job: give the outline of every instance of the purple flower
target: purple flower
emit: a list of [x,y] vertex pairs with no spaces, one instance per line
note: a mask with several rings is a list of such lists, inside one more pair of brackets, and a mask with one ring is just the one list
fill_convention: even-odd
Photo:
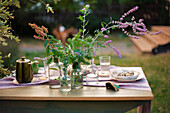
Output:
[[34,57],[34,60],[39,60],[44,61],[48,59],[46,58]]
[[88,4],[84,7],[90,7],[90,5]]
[[146,34],[141,32],[137,32],[135,34],[140,35],[144,35]]
[[133,15],[131,19],[132,21],[136,19],[135,18]]
[[102,31],[106,30],[106,28],[101,28],[101,32]]
[[41,60],[41,58],[39,57],[34,57],[34,60]]
[[127,28],[129,26],[127,24],[121,23],[119,24],[121,24],[120,27],[121,28]]
[[84,8],[81,10],[85,11],[87,9]]
[[42,62],[43,61],[47,60],[47,58],[41,58]]
[[123,19],[124,18],[120,18],[121,22]]
[[110,40],[106,41],[107,42],[103,45],[106,45],[112,42],[112,40]]
[[147,32],[148,34],[153,35],[157,35],[161,33],[162,31],[157,32],[153,33],[152,33],[148,31]]
[[125,17],[131,13],[137,10],[138,10],[139,7],[137,6],[131,9],[126,13],[124,13],[124,15],[122,17],[124,16]]
[[139,7],[137,6],[135,8],[137,11]]
[[137,30],[141,32],[145,32],[147,30],[137,27],[136,28]]
[[76,55],[77,53],[77,56],[80,56],[80,53],[79,52],[75,52]]
[[129,37],[137,39],[138,39],[140,38],[134,35],[129,35]]
[[153,33],[156,35],[157,35],[163,32],[161,31]]
[[139,23],[143,22],[145,20],[143,19],[139,19]]
[[108,38],[108,35],[104,35],[104,38]]
[[112,46],[111,47],[117,54],[120,58],[122,57],[120,51],[119,53],[118,49]]
[[114,24],[114,21],[111,22]]
[[94,55],[96,58],[96,51],[94,51]]

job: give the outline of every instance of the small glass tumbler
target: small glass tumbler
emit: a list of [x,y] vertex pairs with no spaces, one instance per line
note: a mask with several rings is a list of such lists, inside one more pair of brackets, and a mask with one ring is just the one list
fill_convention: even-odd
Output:
[[86,77],[86,84],[89,85],[97,85],[98,83],[98,74],[89,73],[91,74],[87,74]]
[[49,87],[53,89],[60,88],[60,73],[58,68],[56,64],[57,63],[51,62],[53,63],[49,64],[49,70],[48,74],[49,80]]
[[90,73],[86,75],[86,84],[89,85],[97,85],[98,83],[98,77],[99,73],[98,72],[98,68],[94,63],[94,58],[93,60],[90,67],[89,66]]
[[49,64],[48,66],[46,62],[48,61],[46,60],[43,61],[44,65],[44,73],[46,78],[50,77],[49,76],[49,70],[50,72],[49,68]]
[[110,58],[112,57],[108,56],[101,56],[99,57],[101,70],[102,72],[106,72],[110,71]]

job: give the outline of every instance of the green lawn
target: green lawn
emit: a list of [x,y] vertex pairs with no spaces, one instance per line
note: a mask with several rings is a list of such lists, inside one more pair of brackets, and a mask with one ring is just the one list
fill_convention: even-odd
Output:
[[[112,56],[111,63],[113,65],[128,67],[142,67],[145,74],[152,89],[154,95],[154,99],[152,102],[152,113],[168,113],[170,110],[170,102],[169,104],[170,98],[170,58],[170,54],[162,54],[158,55],[132,55],[124,56],[121,58],[116,57],[118,56]],[[44,57],[46,53],[42,52],[32,52],[34,53],[24,52],[26,53],[21,53],[24,54],[28,58],[33,59],[33,56],[40,56]],[[98,64],[99,64],[99,57],[96,57],[95,59],[95,63]],[[130,112],[127,113],[131,113],[136,112],[136,108],[135,110],[131,110]],[[39,64],[42,65],[42,63]]]

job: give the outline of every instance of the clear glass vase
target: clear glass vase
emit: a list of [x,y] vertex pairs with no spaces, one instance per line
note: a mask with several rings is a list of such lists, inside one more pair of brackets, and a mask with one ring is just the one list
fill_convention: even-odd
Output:
[[71,88],[74,89],[78,89],[83,87],[83,74],[81,72],[81,67],[80,63],[76,63],[78,62],[74,63],[73,62],[71,73]]
[[64,68],[60,69],[60,91],[63,92],[69,92],[71,89],[71,85],[69,73],[70,70],[67,68]]

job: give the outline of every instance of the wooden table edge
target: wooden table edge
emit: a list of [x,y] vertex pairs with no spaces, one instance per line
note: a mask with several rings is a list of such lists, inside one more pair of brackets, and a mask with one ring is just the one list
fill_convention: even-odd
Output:
[[44,100],[48,101],[46,100],[53,101],[122,101],[126,100],[124,101],[129,100],[152,100],[155,98],[152,96],[150,97],[0,97],[0,100],[42,100],[46,101]]

